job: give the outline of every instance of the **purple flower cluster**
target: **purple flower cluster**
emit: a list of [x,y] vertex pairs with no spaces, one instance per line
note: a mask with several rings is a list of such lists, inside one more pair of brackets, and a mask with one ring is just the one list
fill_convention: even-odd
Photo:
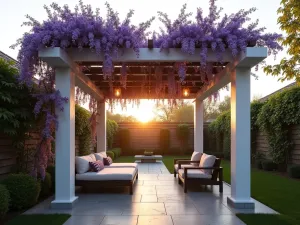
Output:
[[275,54],[283,48],[276,42],[281,36],[280,34],[272,33],[263,33],[266,28],[258,28],[258,21],[255,22],[245,27],[245,23],[251,20],[249,15],[257,9],[253,8],[249,10],[241,10],[236,13],[229,15],[225,15],[220,20],[222,8],[219,9],[216,5],[216,0],[210,0],[210,5],[208,17],[204,17],[202,9],[198,7],[196,18],[196,22],[189,20],[191,13],[186,13],[186,5],[184,5],[178,18],[172,23],[171,21],[165,13],[159,12],[159,18],[166,27],[166,31],[162,31],[155,39],[154,46],[162,49],[175,48],[181,48],[182,51],[188,54],[195,54],[195,48],[200,48],[200,60],[201,65],[206,65],[207,52],[209,48],[216,52],[216,55],[219,61],[222,62],[222,55],[227,47],[235,57],[240,52],[245,51],[247,46],[264,46],[269,48],[269,54]]
[[31,33],[25,33],[23,37],[18,41],[16,45],[21,45],[21,49],[18,56],[21,65],[20,72],[21,80],[30,85],[34,71],[34,67],[39,65],[38,52],[41,48],[54,47],[66,48],[75,47],[80,49],[85,48],[89,48],[98,54],[103,53],[105,57],[103,72],[106,76],[110,76],[113,71],[112,57],[117,56],[119,52],[119,49],[130,48],[134,50],[139,55],[139,48],[145,44],[146,36],[146,30],[154,19],[154,17],[138,26],[131,25],[131,18],[133,14],[133,9],[128,13],[124,21],[121,23],[117,13],[112,9],[108,3],[106,3],[107,11],[107,18],[103,19],[99,13],[99,9],[94,13],[90,5],[85,5],[79,0],[79,6],[76,6],[73,13],[66,4],[62,7],[55,3],[51,3],[50,7],[44,6],[48,14],[48,19],[41,23],[28,16],[29,22],[23,23],[32,27]]

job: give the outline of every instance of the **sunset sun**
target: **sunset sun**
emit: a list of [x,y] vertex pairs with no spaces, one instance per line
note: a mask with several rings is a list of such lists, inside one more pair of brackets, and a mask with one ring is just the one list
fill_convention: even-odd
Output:
[[140,103],[139,107],[133,111],[129,110],[136,119],[140,122],[146,123],[147,122],[151,121],[154,117],[155,116],[153,112],[153,104],[150,104],[149,101],[143,101],[143,99]]

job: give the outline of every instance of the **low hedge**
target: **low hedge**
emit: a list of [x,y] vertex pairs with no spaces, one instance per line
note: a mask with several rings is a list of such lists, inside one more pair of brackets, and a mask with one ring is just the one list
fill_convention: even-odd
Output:
[[10,197],[9,192],[6,187],[7,186],[5,186],[1,184],[0,185],[0,219],[4,217],[9,209]]
[[115,158],[119,157],[121,154],[121,148],[114,148],[108,151],[112,151],[114,154]]
[[263,170],[269,171],[273,171],[277,169],[277,166],[273,161],[269,160],[263,160],[262,162],[262,166]]
[[293,166],[289,167],[288,172],[290,177],[293,178],[300,178],[300,166],[298,165],[291,165]]
[[10,202],[10,208],[14,210],[19,210],[28,208],[36,204],[40,193],[41,188],[39,182],[29,175],[25,174],[10,174],[4,179],[2,183],[5,185],[9,192],[11,201]]
[[46,172],[44,180],[41,180],[41,188],[40,197],[46,197],[50,195],[51,194],[52,186],[52,182],[50,173]]
[[112,151],[106,151],[107,157],[108,155],[111,159],[115,159],[115,153]]

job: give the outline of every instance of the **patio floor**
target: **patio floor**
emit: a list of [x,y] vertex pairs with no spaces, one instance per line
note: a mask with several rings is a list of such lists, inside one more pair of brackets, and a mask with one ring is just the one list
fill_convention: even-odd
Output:
[[27,214],[32,214],[67,213],[73,216],[63,225],[80,225],[84,224],[89,225],[148,225],[152,224],[159,225],[239,225],[245,224],[234,215],[238,212],[249,213],[276,213],[275,211],[255,200],[255,210],[237,210],[230,208],[227,204],[227,196],[230,195],[230,185],[224,184],[224,193],[220,194],[217,187],[210,187],[194,190],[188,190],[188,194],[184,194],[182,186],[178,184],[178,180],[174,178],[173,174],[169,174],[162,162],[152,164],[143,164],[139,163],[139,179],[136,184],[134,189],[134,193],[131,197],[126,190],[116,193],[76,194],[79,198],[75,206],[72,210],[54,210],[49,208],[52,198],[50,198],[24,213]]

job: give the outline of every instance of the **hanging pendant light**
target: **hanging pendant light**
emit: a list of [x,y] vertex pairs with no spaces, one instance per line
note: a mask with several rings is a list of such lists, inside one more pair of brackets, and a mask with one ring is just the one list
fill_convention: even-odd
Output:
[[120,97],[121,95],[121,89],[120,88],[116,88],[115,87],[114,92],[115,97]]
[[190,91],[189,88],[183,88],[182,93],[184,97],[188,97],[190,95]]

